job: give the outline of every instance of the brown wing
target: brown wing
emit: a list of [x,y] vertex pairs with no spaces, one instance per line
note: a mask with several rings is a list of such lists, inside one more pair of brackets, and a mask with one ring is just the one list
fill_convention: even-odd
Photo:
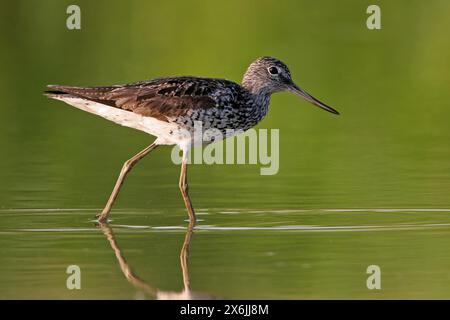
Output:
[[214,79],[190,77],[178,77],[174,78],[164,78],[147,81],[121,86],[99,87],[80,87],[58,86],[48,86],[53,90],[49,93],[63,93],[73,95],[139,114],[145,116],[150,116],[165,121],[185,114],[190,110],[206,109],[216,107],[220,107],[217,100],[215,100],[213,94],[218,90],[222,90],[224,94],[228,94],[232,101],[235,97],[234,92],[239,86],[235,83],[220,79]]

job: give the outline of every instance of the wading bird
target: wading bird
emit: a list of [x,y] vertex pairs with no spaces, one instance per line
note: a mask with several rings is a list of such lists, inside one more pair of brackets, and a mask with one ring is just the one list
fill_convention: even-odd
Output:
[[50,85],[45,93],[48,97],[63,101],[82,110],[98,115],[116,123],[143,131],[157,137],[153,143],[125,162],[106,206],[97,216],[99,222],[103,223],[107,222],[110,211],[127,174],[136,163],[159,145],[178,145],[183,152],[179,185],[189,216],[190,222],[195,223],[195,213],[188,193],[187,164],[189,149],[194,145],[213,142],[202,139],[198,141],[193,133],[195,120],[201,122],[204,129],[217,129],[226,136],[228,130],[237,130],[242,132],[254,126],[267,115],[271,94],[277,92],[288,91],[300,96],[318,107],[335,114],[339,114],[336,110],[321,102],[296,85],[286,64],[272,57],[262,57],[251,63],[244,75],[242,85],[223,79],[193,77],[189,76],[161,78],[128,84],[99,87],[78,87],[58,85]]

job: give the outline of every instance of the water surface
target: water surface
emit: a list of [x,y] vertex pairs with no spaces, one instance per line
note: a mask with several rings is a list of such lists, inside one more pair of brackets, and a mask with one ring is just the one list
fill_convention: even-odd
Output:
[[[139,299],[194,297],[305,299],[314,298],[450,298],[450,163],[449,88],[450,74],[449,1],[377,1],[382,10],[382,30],[370,31],[365,26],[367,3],[356,1],[295,1],[246,3],[241,1],[177,3],[78,1],[82,11],[82,30],[70,31],[65,27],[67,2],[54,0],[43,2],[17,1],[4,3],[0,15],[0,249],[0,298]],[[340,118],[326,113],[289,94],[274,95],[268,116],[256,127],[280,129],[280,169],[276,175],[261,177],[259,165],[192,165],[189,170],[190,192],[200,220],[190,239],[190,251],[179,257],[188,234],[186,214],[178,188],[179,167],[170,162],[170,148],[158,148],[132,170],[114,208],[110,229],[97,226],[91,220],[105,203],[123,162],[152,142],[153,138],[129,128],[124,128],[41,95],[46,84],[107,85],[171,75],[202,75],[239,81],[249,62],[262,55],[273,55],[288,63],[295,81],[312,94],[341,112]],[[376,264],[381,268],[382,290],[367,290],[367,266]],[[81,290],[66,289],[67,266],[78,265],[82,272]],[[193,295],[182,291],[188,282]]]
[[[450,229],[450,210],[419,210],[415,209],[395,210],[283,210],[275,211],[253,210],[226,210],[212,209],[201,213],[199,224],[188,241],[189,249],[180,263],[180,255],[188,235],[187,224],[177,216],[151,210],[117,211],[109,228],[97,226],[91,221],[94,210],[7,210],[1,212],[2,273],[0,277],[3,298],[115,298],[125,299],[186,298],[284,298],[293,299],[316,298],[445,298],[449,296],[450,280],[448,274],[450,259],[448,252]],[[367,267],[374,264],[380,266],[382,273],[382,291],[371,291],[366,288]],[[79,265],[82,273],[82,290],[67,290],[66,285],[66,268],[70,265]],[[184,291],[185,281],[189,283],[189,294]]]

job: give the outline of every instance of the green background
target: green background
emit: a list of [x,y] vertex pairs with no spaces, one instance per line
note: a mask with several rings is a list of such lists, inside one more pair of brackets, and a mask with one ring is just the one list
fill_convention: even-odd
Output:
[[[133,129],[121,127],[41,95],[47,83],[87,86],[118,84],[163,76],[186,75],[221,77],[239,82],[249,63],[259,56],[271,55],[287,63],[296,83],[343,114],[337,118],[288,93],[273,95],[269,114],[257,127],[280,129],[280,169],[277,175],[261,177],[258,165],[194,165],[189,168],[190,193],[201,220],[192,240],[190,266],[192,290],[229,298],[450,298],[450,256],[447,251],[450,239],[450,133],[449,118],[450,90],[450,2],[445,0],[421,1],[159,1],[76,1],[81,9],[81,30],[66,29],[66,9],[73,1],[2,1],[0,15],[0,248],[0,298],[141,298],[123,276],[107,241],[90,220],[105,203],[122,163],[154,139]],[[135,168],[127,180],[112,214],[115,236],[138,275],[162,291],[181,291],[182,285],[178,254],[183,241],[186,213],[177,187],[179,168],[170,161],[171,147],[159,148]],[[82,270],[82,290],[66,290],[67,265],[78,264]],[[366,268],[373,263],[382,269],[382,290],[366,289]],[[380,5],[382,30],[366,29],[366,7],[371,4]]]

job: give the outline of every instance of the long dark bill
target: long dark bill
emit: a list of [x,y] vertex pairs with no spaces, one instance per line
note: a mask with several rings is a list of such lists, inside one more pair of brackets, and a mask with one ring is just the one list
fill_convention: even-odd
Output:
[[289,86],[289,91],[297,95],[302,97],[314,105],[334,114],[339,115],[339,112],[331,107],[323,103],[317,99],[312,96],[308,93],[296,85],[294,84],[293,84]]

